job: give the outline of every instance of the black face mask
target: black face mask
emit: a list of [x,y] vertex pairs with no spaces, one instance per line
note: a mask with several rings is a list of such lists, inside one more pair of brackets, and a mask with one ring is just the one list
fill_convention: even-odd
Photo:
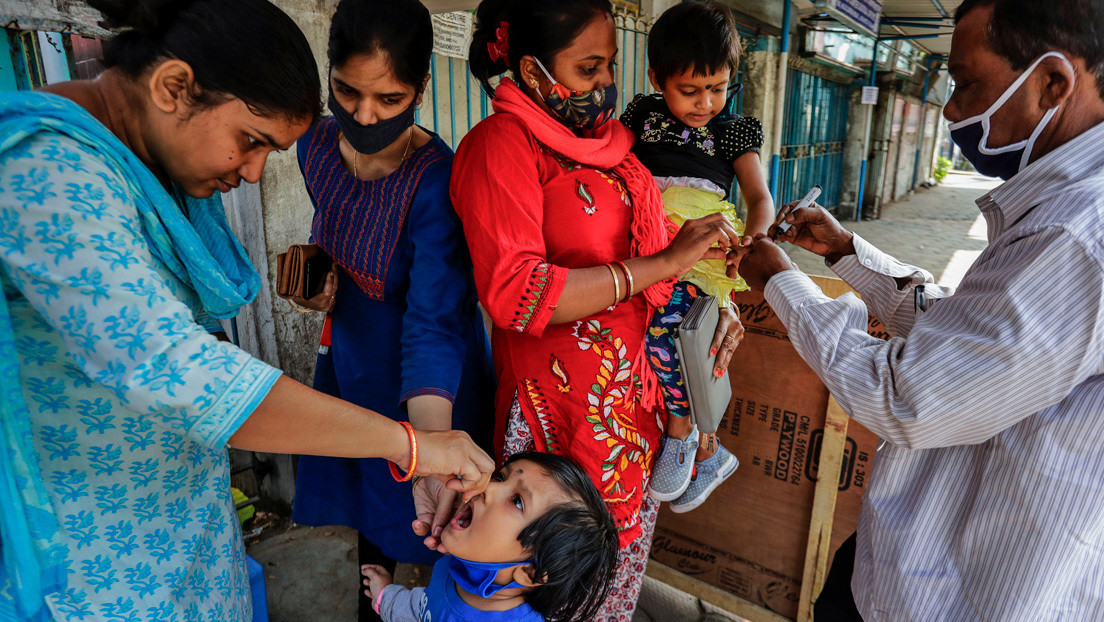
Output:
[[335,118],[340,129],[345,138],[357,152],[368,155],[377,153],[393,143],[409,128],[414,124],[414,118],[417,96],[411,103],[408,108],[394,117],[368,125],[361,124],[337,102],[331,89],[328,105]]

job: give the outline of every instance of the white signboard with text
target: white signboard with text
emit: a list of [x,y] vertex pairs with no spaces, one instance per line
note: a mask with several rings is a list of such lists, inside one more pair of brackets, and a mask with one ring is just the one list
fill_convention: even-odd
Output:
[[861,96],[861,104],[868,105],[876,105],[878,98],[879,88],[875,86],[863,86]]
[[431,18],[433,27],[434,37],[433,50],[435,54],[457,58],[467,59],[473,31],[473,15],[466,11],[457,11],[453,12],[433,14]]

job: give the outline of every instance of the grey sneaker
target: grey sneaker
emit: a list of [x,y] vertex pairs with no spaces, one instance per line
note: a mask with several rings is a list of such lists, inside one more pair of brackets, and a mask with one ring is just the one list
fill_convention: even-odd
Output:
[[696,468],[690,483],[683,494],[671,503],[670,510],[676,513],[682,513],[690,511],[702,504],[717,487],[737,470],[739,463],[737,458],[722,446],[719,446],[715,454],[711,457],[703,461],[694,463]]
[[694,461],[699,441],[699,430],[695,425],[685,440],[665,436],[661,454],[657,460],[653,471],[649,488],[651,496],[658,501],[671,501],[682,495],[690,483],[694,465]]

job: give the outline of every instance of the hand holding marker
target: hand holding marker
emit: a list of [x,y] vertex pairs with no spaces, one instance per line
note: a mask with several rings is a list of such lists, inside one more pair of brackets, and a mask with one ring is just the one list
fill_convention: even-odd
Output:
[[[822,187],[818,184],[813,186],[810,190],[798,203],[791,212],[807,207],[813,203],[818,198],[822,191]],[[771,237],[772,241],[775,240],[790,229],[792,225],[784,220],[777,225],[775,231]]]

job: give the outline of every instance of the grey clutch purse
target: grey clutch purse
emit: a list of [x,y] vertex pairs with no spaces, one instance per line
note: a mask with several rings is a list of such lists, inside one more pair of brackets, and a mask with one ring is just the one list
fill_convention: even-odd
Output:
[[715,433],[732,397],[732,389],[727,375],[718,379],[713,375],[715,356],[711,356],[709,351],[719,319],[719,309],[716,298],[712,296],[699,296],[693,303],[680,324],[674,339],[689,399],[691,415],[701,433]]

